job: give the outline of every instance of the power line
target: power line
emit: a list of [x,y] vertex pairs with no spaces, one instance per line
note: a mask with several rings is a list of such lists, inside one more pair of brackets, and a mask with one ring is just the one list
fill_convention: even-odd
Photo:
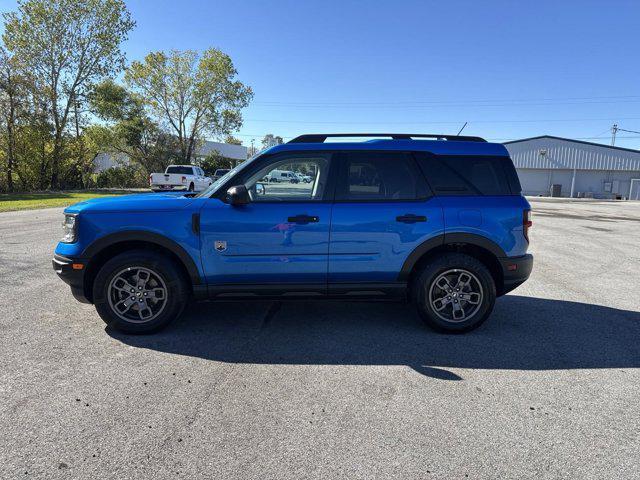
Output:
[[373,102],[292,102],[270,101],[255,101],[253,105],[275,107],[312,108],[424,108],[434,106],[461,106],[490,107],[539,105],[543,106],[552,105],[568,105],[626,103],[640,103],[640,96],[634,95],[632,96],[586,97],[574,97],[538,99],[512,99],[502,100],[498,99],[486,100],[439,100],[417,101]]
[[[640,98],[640,95],[616,95],[614,96],[600,96],[578,97],[562,97],[532,98],[490,99],[466,99],[465,102],[503,102],[507,101],[511,102],[526,101],[545,101],[568,100],[588,100],[611,99],[617,99]],[[284,102],[276,100],[266,100],[262,103],[293,104],[349,104],[353,105],[362,104],[376,105],[381,103],[394,104],[436,103],[446,103],[450,100],[401,100],[393,102],[316,102]]]
[[[245,122],[278,123],[284,123],[318,125],[372,125],[376,124],[381,125],[449,125],[459,125],[463,121],[387,121],[381,122],[359,121],[321,121],[269,119],[244,119]],[[470,123],[479,124],[508,123],[537,123],[560,122],[585,122],[592,121],[596,122],[605,121],[612,121],[615,119],[609,118],[569,118],[565,119],[532,119],[492,120],[469,120]],[[618,116],[617,120],[640,120],[640,117],[627,117],[619,118]]]

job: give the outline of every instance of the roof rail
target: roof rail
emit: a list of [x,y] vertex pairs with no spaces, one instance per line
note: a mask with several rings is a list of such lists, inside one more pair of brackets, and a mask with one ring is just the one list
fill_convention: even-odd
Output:
[[327,138],[344,137],[389,137],[394,140],[411,140],[415,138],[430,138],[436,140],[458,141],[475,142],[486,142],[484,138],[473,136],[465,136],[441,134],[409,134],[387,133],[336,133],[332,134],[305,134],[294,138],[286,143],[324,143]]

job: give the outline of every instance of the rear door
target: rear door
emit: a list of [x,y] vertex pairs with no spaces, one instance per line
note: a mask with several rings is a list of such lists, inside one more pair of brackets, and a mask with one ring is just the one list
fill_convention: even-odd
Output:
[[438,199],[432,196],[428,186],[412,155],[407,152],[390,152],[361,151],[341,153],[336,181],[336,191],[332,217],[328,280],[331,288],[340,289],[340,284],[391,283],[397,282],[403,264],[411,252],[420,244],[443,233],[443,213]]

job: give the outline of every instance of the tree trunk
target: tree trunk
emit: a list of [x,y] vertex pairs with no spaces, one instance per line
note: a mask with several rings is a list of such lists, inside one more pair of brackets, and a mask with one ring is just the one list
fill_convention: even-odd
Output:
[[7,177],[7,186],[8,192],[12,192],[14,188],[13,181],[13,167],[15,162],[14,159],[15,152],[14,145],[14,131],[12,121],[9,121],[7,124],[7,165],[6,173]]
[[59,166],[61,154],[62,146],[62,137],[61,132],[56,131],[54,139],[54,146],[52,154],[51,173],[51,179],[50,181],[52,190],[56,190],[59,189]]
[[48,164],[46,157],[46,142],[43,138],[42,143],[41,160],[40,164],[39,185],[39,190],[45,190],[47,186],[46,181],[47,170]]

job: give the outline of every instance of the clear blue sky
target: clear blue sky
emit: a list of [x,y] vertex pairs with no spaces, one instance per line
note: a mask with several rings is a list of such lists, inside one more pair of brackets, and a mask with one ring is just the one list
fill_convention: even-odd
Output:
[[[290,137],[306,132],[357,131],[436,132],[456,133],[465,121],[470,121],[465,133],[503,140],[546,134],[577,138],[604,137],[591,140],[608,144],[611,124],[615,121],[623,128],[640,131],[640,60],[638,34],[640,15],[640,1],[439,1],[222,1],[132,0],[127,3],[138,25],[125,46],[129,60],[143,57],[148,51],[164,49],[203,49],[214,45],[229,54],[236,64],[240,79],[255,90],[254,102],[244,113],[245,123],[238,135],[246,144],[269,133]],[[640,135],[620,133],[617,145],[640,148]],[[0,1],[2,12],[14,8],[15,1]]]

